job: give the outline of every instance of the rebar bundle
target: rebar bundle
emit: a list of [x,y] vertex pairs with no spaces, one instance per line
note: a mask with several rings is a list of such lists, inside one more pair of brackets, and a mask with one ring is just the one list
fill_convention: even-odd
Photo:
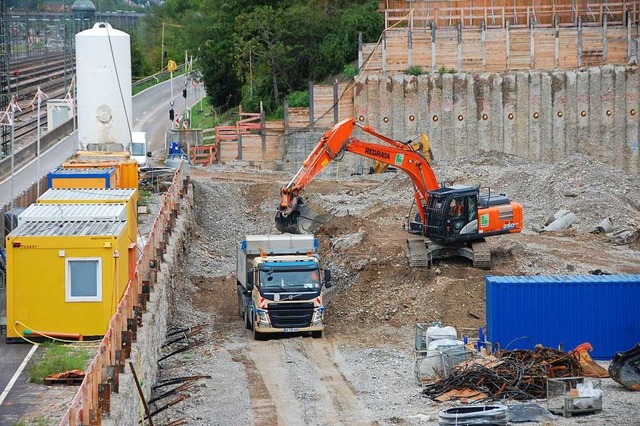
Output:
[[488,363],[468,362],[462,363],[454,367],[449,376],[425,387],[423,394],[431,399],[435,399],[451,391],[458,391],[471,390],[481,396],[474,401],[485,400],[514,399],[523,400],[546,398],[547,378],[574,377],[582,374],[579,362],[569,354],[550,348],[537,348],[533,350],[503,351],[495,361]]

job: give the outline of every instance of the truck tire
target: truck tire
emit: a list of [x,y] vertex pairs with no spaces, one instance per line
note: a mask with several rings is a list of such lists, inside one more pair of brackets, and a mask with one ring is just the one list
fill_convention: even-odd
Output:
[[251,327],[254,340],[259,341],[266,340],[266,337],[264,333],[259,332],[255,326],[255,324],[252,320],[252,325]]
[[323,330],[318,330],[320,331],[313,331],[311,332],[311,336],[314,338],[323,338]]
[[244,326],[247,330],[251,330],[253,327],[251,324],[251,318],[249,318],[249,312],[252,312],[247,309],[245,309],[244,314]]

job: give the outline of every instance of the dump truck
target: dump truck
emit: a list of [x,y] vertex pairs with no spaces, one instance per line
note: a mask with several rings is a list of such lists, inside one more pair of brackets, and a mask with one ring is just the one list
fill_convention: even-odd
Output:
[[273,333],[310,333],[313,338],[323,337],[325,307],[323,300],[323,288],[331,288],[331,271],[321,267],[318,251],[319,242],[312,234],[293,235],[289,233],[280,235],[247,235],[244,240],[238,243],[236,271],[237,283],[238,313],[247,329],[251,331],[255,340],[263,340]]

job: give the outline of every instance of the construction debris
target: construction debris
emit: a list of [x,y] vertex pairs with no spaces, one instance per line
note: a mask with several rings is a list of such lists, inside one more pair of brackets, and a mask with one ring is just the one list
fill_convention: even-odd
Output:
[[455,425],[492,425],[499,426],[508,424],[507,407],[503,405],[479,405],[473,406],[456,407],[440,411],[438,418],[439,420],[438,424],[442,426]]
[[595,362],[590,356],[588,352],[593,349],[590,343],[583,343],[570,352],[579,362],[583,372],[583,376],[587,377],[604,378],[608,378],[609,376],[607,370],[602,367]]
[[604,219],[590,231],[590,233],[599,234],[606,234],[610,233],[614,230],[614,226],[612,220],[608,217]]
[[630,244],[637,240],[640,235],[640,232],[638,228],[635,224],[630,224],[628,225],[619,227],[605,236],[605,240],[610,243],[616,245],[625,245]]
[[547,224],[547,222],[540,232],[559,231],[567,229],[575,222],[577,221],[577,216],[573,213],[566,209],[562,209],[554,214],[554,220]]
[[[579,362],[569,354],[550,348],[539,347],[531,351],[525,350],[504,351],[498,358],[468,361],[455,366],[449,376],[425,387],[423,394],[433,400],[437,401],[463,399],[477,401],[506,399],[525,400],[546,398],[546,378],[569,377],[581,376],[582,372]],[[473,396],[469,391],[478,394]]]
[[44,379],[44,384],[48,386],[61,384],[66,385],[80,385],[85,377],[85,372],[81,370],[71,370],[61,373],[55,373],[48,376]]

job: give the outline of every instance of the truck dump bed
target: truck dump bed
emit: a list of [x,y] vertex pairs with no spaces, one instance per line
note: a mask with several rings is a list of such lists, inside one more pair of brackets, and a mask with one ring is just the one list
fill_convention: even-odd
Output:
[[241,244],[241,250],[247,255],[259,255],[264,251],[267,255],[288,254],[294,255],[297,254],[307,254],[310,250],[313,254],[317,251],[319,243],[313,235],[305,234],[300,235],[288,234],[280,235],[247,235],[245,240]]

